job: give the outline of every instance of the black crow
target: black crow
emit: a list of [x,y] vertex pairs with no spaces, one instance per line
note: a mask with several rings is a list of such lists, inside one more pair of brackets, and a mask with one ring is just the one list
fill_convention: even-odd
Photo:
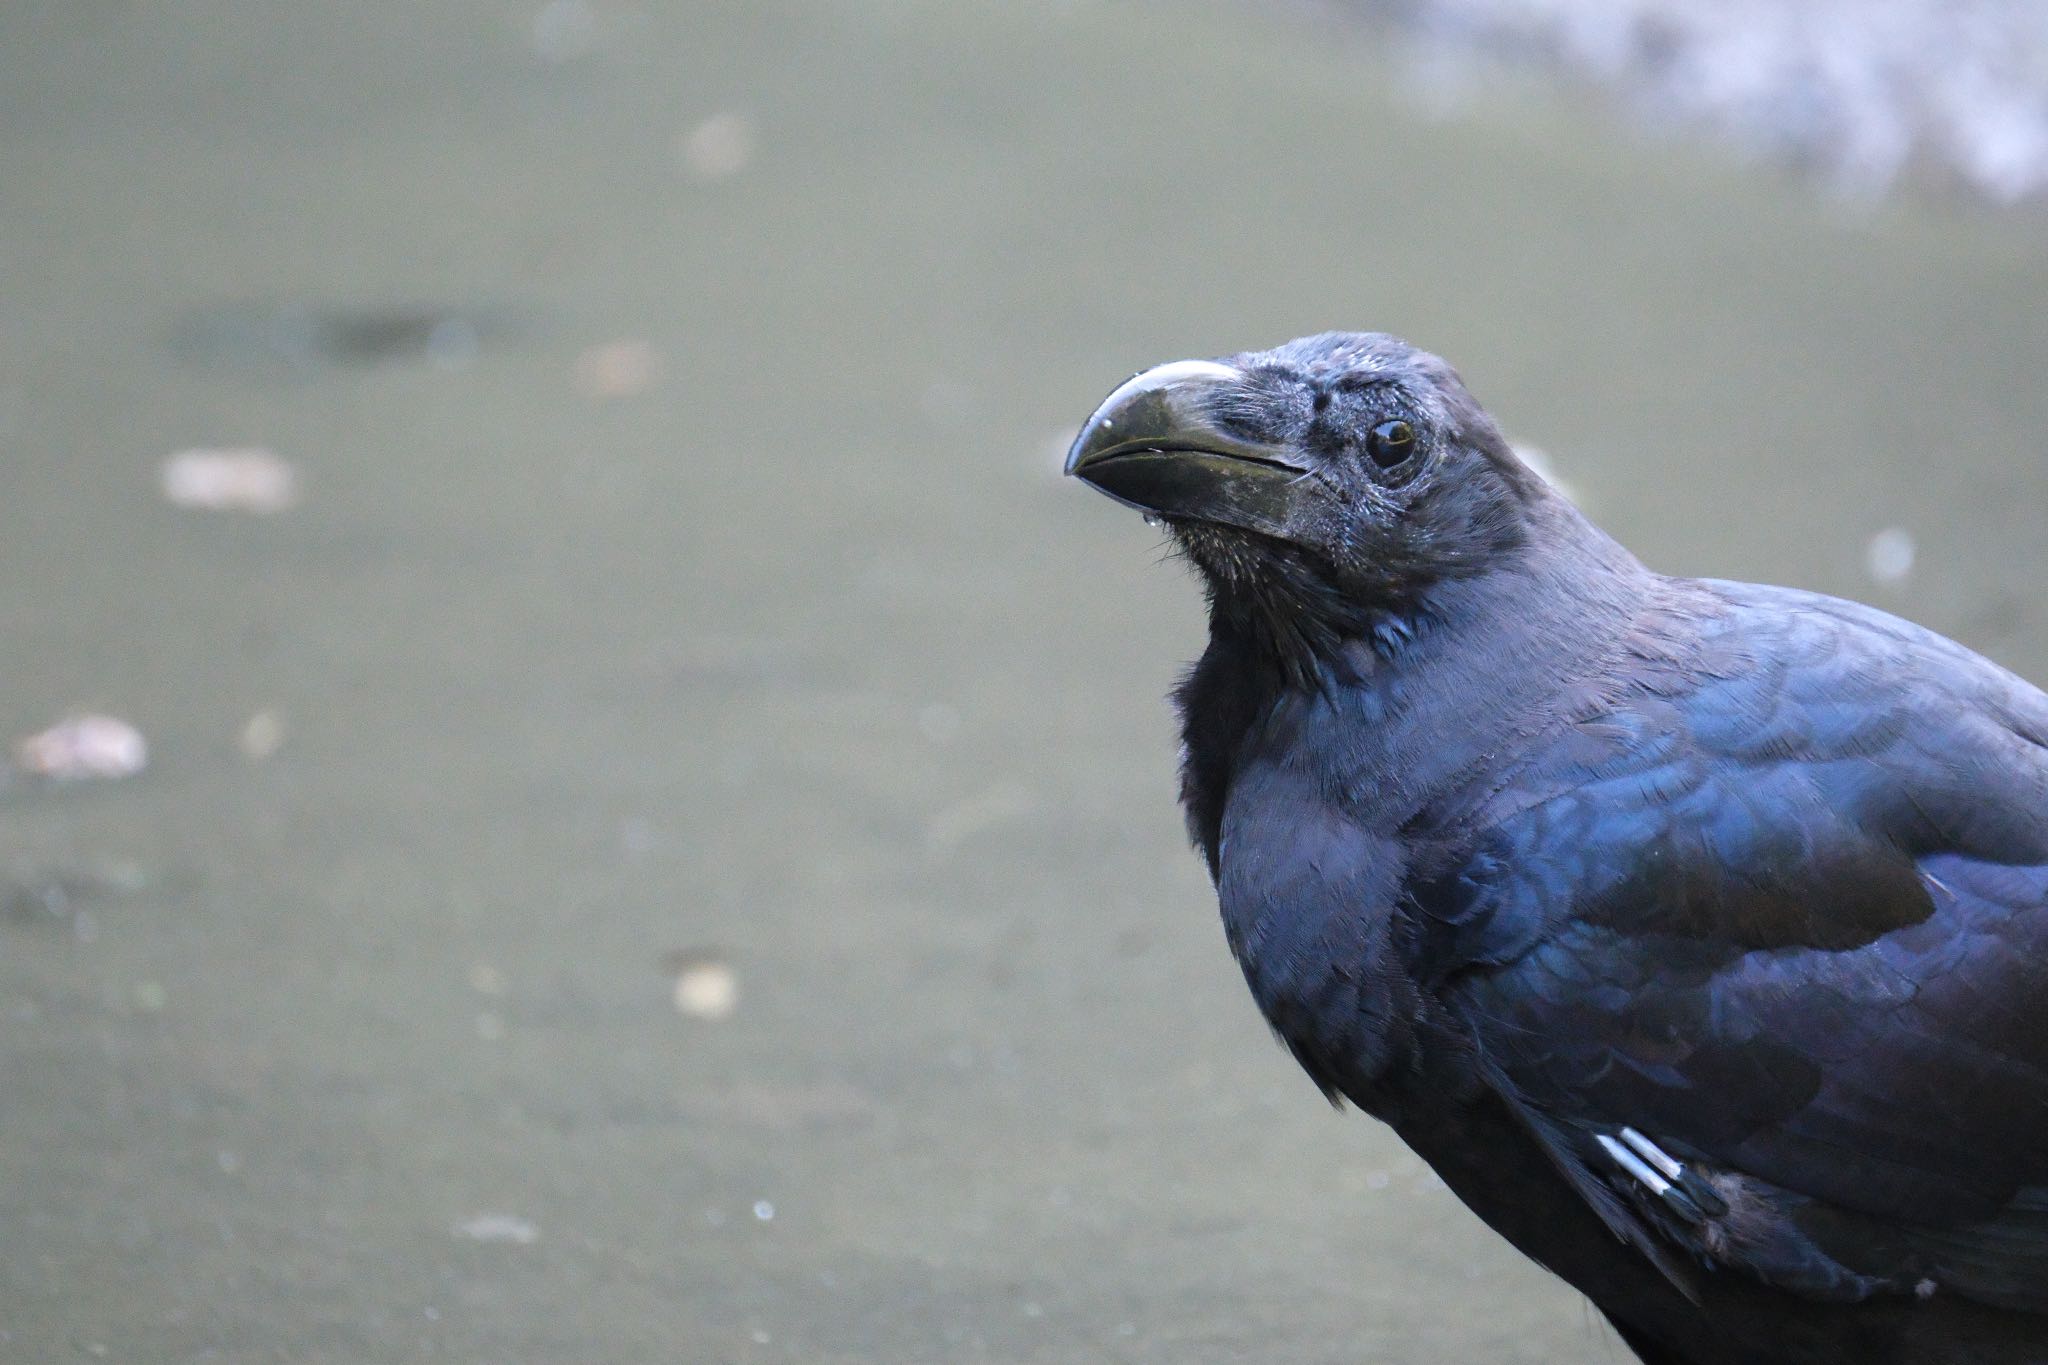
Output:
[[1067,471],[1163,522],[1208,589],[1210,643],[1175,695],[1184,725],[1181,801],[1216,888],[1227,937],[1261,1010],[1317,1085],[1388,1123],[1492,1228],[1590,1297],[1645,1362],[1681,1362],[2048,1362],[2048,696],[1952,641],[1865,606],[1797,590],[1652,573],[1520,462],[1448,365],[1387,335],[1332,333],[1226,359],[1165,364],[1116,388],[1079,434]]

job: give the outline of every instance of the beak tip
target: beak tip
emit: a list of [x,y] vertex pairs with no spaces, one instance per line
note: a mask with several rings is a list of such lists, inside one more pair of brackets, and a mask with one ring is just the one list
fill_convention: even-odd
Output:
[[1081,464],[1083,455],[1083,438],[1086,434],[1085,427],[1083,432],[1070,444],[1065,455],[1062,470],[1063,476],[1075,476]]
[[1102,424],[1092,417],[1082,428],[1068,448],[1063,465],[1063,474],[1067,476],[1078,476],[1091,458],[1099,454],[1105,445],[1102,436]]
[[1175,392],[1185,387],[1242,381],[1242,372],[1216,361],[1186,360],[1170,362],[1139,372],[1112,391],[1084,423],[1068,451],[1062,473],[1076,476],[1097,456],[1138,439],[1169,436],[1178,420],[1172,406]]

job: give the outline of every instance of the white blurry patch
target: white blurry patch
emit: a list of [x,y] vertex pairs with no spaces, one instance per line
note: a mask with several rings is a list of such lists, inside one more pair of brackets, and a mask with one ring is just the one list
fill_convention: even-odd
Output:
[[710,116],[682,134],[677,141],[677,156],[682,169],[693,178],[703,181],[719,180],[737,174],[749,164],[755,153],[756,138],[752,121],[744,114],[729,111]]
[[538,1227],[531,1221],[515,1215],[499,1213],[483,1213],[457,1224],[450,1230],[455,1237],[482,1243],[519,1245],[531,1245],[538,1241],[540,1234]]
[[263,761],[273,756],[283,744],[285,736],[284,722],[278,711],[265,709],[252,715],[244,725],[237,737],[237,747],[249,761]]
[[126,721],[107,715],[89,713],[72,716],[45,730],[18,740],[13,748],[16,765],[28,773],[55,780],[118,779],[141,773],[147,763],[147,744],[140,731]]
[[650,387],[659,376],[662,366],[661,354],[648,342],[635,339],[620,339],[588,348],[579,356],[574,368],[574,385],[584,396],[594,399],[617,399],[638,395]]
[[2048,103],[2041,96],[2043,70],[2048,70],[2048,8],[2034,0],[1740,0],[1715,5],[1683,0],[1425,0],[1404,6],[1356,3],[1340,7],[1378,14],[1405,31],[1415,48],[1404,89],[1418,92],[1425,110],[1485,91],[1512,65],[1540,65],[1616,87],[1652,122],[1692,123],[1714,131],[1745,149],[1807,169],[1850,200],[1873,198],[1921,167],[1945,195],[1954,181],[1996,203],[2048,196]]
[[160,469],[160,485],[164,497],[174,505],[204,510],[241,511],[263,514],[280,512],[295,505],[299,497],[298,477],[293,466],[268,449],[257,447],[238,448],[191,448],[168,456]]
[[1878,531],[1868,542],[1865,553],[1865,568],[1874,582],[1889,586],[1901,583],[1911,574],[1916,558],[1916,543],[1910,532],[1898,527],[1891,527]]
[[739,988],[736,974],[730,964],[716,955],[698,952],[685,952],[671,956],[670,965],[675,974],[671,999],[676,1010],[687,1017],[713,1022],[725,1021],[735,1013],[739,999]]

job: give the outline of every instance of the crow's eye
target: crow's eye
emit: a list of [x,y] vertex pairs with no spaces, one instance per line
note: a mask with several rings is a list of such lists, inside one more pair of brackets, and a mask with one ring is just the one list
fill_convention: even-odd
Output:
[[1367,450],[1374,462],[1382,468],[1390,469],[1404,462],[1413,454],[1417,444],[1415,430],[1409,422],[1397,419],[1383,422],[1374,427],[1368,437]]

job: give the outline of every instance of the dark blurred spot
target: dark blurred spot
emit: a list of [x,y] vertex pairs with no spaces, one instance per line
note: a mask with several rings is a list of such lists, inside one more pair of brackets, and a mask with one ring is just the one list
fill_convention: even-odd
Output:
[[165,340],[172,353],[185,362],[256,371],[308,372],[323,368],[426,363],[445,369],[464,369],[487,348],[495,349],[531,330],[531,321],[503,306],[250,304],[238,303],[198,307],[173,318]]
[[105,867],[19,868],[0,874],[0,923],[68,928],[89,936],[93,911],[109,902],[150,889],[148,877],[138,868],[112,863]]

